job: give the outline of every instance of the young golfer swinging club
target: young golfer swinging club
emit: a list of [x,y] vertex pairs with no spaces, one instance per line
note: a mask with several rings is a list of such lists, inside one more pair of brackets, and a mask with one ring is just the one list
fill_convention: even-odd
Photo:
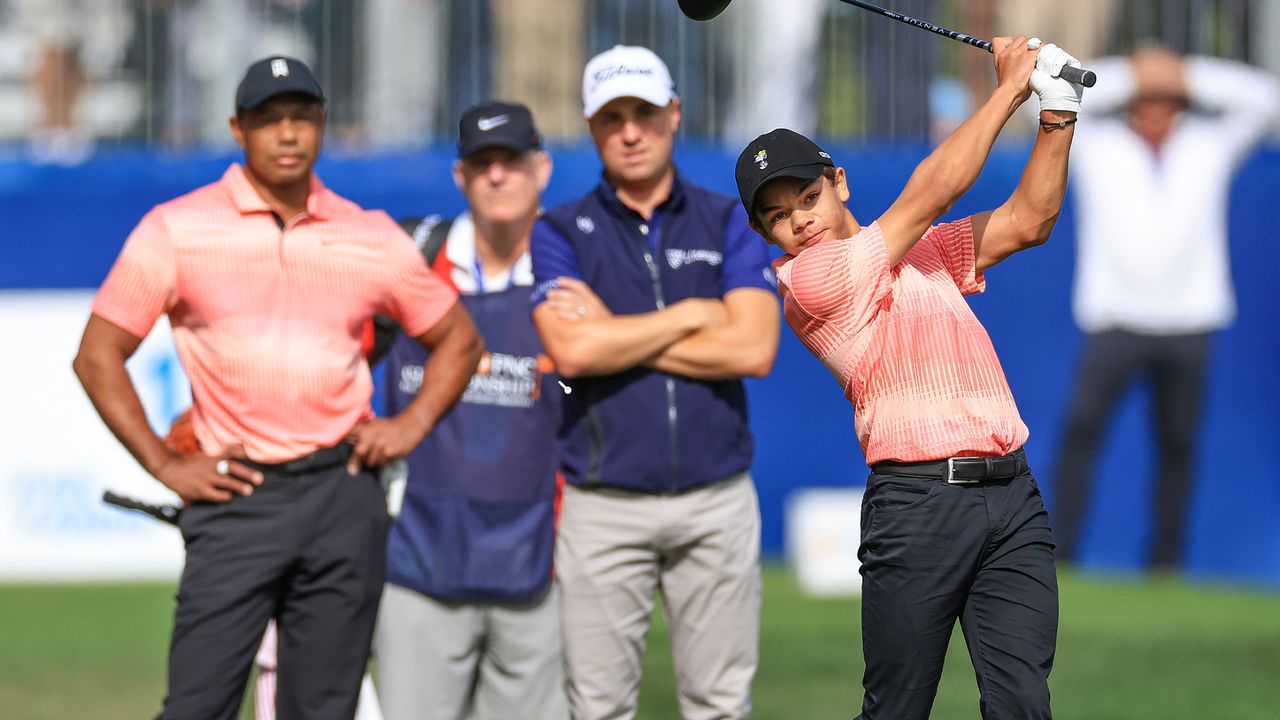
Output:
[[[871,225],[862,226],[845,205],[850,195],[849,176],[810,139],[781,128],[752,140],[737,160],[736,180],[753,229],[787,253],[775,263],[786,320],[801,341],[838,379],[855,409],[857,436],[871,469],[862,511],[863,645],[865,660],[863,720],[909,720],[929,717],[952,628],[959,618],[976,672],[983,717],[1050,718],[1048,678],[1055,654],[1058,606],[1052,531],[1022,446],[1028,437],[989,337],[962,296],[985,290],[984,271],[1020,250],[1045,242],[1058,217],[1066,188],[1068,157],[1083,88],[1058,77],[1063,66],[1080,64],[1062,49],[1020,37],[992,40],[998,86],[987,102],[920,164],[893,205]],[[933,225],[974,183],[1001,129],[1033,90],[1040,98],[1040,128],[1020,183],[1001,207],[945,224]]]

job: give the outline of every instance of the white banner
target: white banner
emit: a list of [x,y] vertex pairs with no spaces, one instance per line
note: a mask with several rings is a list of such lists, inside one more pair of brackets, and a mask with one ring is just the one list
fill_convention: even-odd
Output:
[[808,595],[830,597],[855,596],[861,593],[860,563],[857,554],[860,543],[861,506],[864,493],[859,489],[825,488],[800,488],[788,497],[786,513],[786,544],[788,560],[795,572],[800,589]]
[[[5,411],[0,418],[0,537],[0,580],[176,579],[183,563],[183,547],[176,528],[141,515],[102,505],[101,498],[104,489],[153,502],[176,503],[178,498],[144,472],[102,423],[70,368],[94,297],[92,291],[0,291],[0,324],[9,342],[0,374],[0,394]],[[190,403],[190,389],[174,354],[169,325],[162,319],[127,364],[151,424],[162,434],[173,418]]]

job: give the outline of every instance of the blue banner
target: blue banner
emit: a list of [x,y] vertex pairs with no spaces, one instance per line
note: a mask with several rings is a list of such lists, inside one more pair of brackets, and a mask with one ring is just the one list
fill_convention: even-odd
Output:
[[[1235,183],[1230,210],[1231,262],[1239,303],[1238,321],[1215,339],[1189,522],[1187,568],[1190,574],[1280,584],[1280,377],[1276,359],[1280,354],[1280,249],[1273,218],[1280,179],[1280,152],[1269,150],[1250,160]],[[0,161],[0,214],[4,219],[0,249],[0,289],[92,288],[101,282],[129,230],[151,206],[217,179],[235,156],[172,156],[138,151],[105,153],[74,169]],[[1052,510],[1054,482],[1051,472],[1082,341],[1070,313],[1074,223],[1069,205],[1047,246],[1016,255],[988,274],[988,291],[971,302],[992,337],[1031,435],[1027,450]],[[784,500],[792,488],[814,486],[862,486],[868,473],[854,437],[852,412],[835,381],[786,331],[772,376],[748,383],[758,448],[754,472],[761,494],[765,549],[776,554],[782,550]],[[1096,496],[1082,549],[1086,565],[1123,570],[1141,568],[1150,524],[1152,448],[1147,390],[1137,387],[1115,414],[1100,457]],[[409,155],[346,158],[333,151],[317,168],[328,186],[367,207],[383,208],[393,216],[459,212],[464,205],[450,178],[451,147]],[[853,212],[862,221],[874,219],[891,203],[925,150],[829,147],[850,173]],[[1028,148],[1004,145],[992,157],[979,182],[952,212],[954,217],[999,206],[1017,182]],[[544,199],[549,206],[580,194],[596,181],[600,166],[589,146],[552,147],[556,173]],[[677,153],[681,171],[696,183],[734,194],[732,149],[683,145]],[[11,346],[39,354],[43,348],[12,337]],[[58,356],[47,360],[64,366],[71,358]]]

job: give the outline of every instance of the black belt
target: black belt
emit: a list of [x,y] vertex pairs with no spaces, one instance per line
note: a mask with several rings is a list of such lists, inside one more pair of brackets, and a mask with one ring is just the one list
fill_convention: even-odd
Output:
[[296,475],[314,472],[345,464],[350,457],[353,447],[348,443],[344,442],[338,445],[328,448],[323,448],[307,455],[290,461],[274,464],[262,463],[246,460],[239,461],[248,466],[267,472]]
[[871,467],[875,473],[904,476],[939,479],[950,484],[977,484],[990,480],[1012,479],[1026,471],[1028,467],[1024,451],[1020,449],[1008,455],[996,457],[953,457],[946,460],[910,463],[880,462]]

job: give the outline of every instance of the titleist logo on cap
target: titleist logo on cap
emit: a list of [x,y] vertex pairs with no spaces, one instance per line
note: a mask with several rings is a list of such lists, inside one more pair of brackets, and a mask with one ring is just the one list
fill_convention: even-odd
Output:
[[600,69],[594,73],[592,77],[595,86],[614,78],[626,75],[635,75],[654,76],[654,69],[650,67],[630,66],[622,64]]
[[637,46],[625,46],[619,45],[594,57],[588,62],[583,75],[583,101],[584,117],[590,119],[605,105],[615,99],[625,97],[633,97],[660,107],[669,105],[676,95],[673,82],[668,69],[661,59],[649,49]]

